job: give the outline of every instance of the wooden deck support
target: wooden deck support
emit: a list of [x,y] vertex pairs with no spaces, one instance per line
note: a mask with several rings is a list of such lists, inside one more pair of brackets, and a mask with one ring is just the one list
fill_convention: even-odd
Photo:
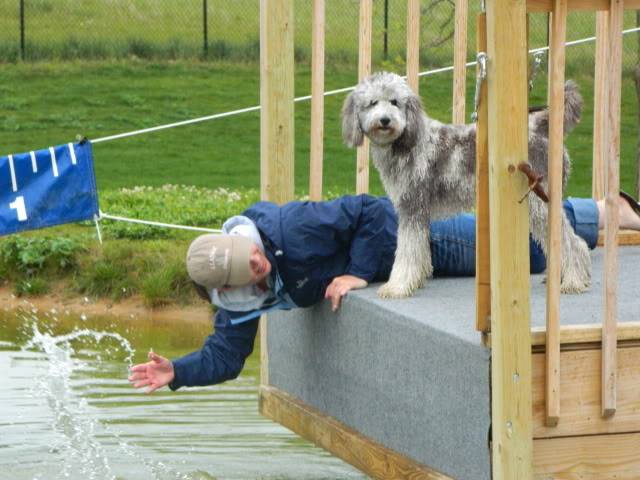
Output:
[[493,478],[497,480],[532,479],[532,437],[529,272],[523,266],[529,263],[528,244],[529,223],[527,204],[517,202],[527,188],[525,178],[517,171],[517,165],[528,159],[527,100],[526,4],[509,0],[487,0],[488,87],[488,112],[491,255],[492,302],[491,306],[492,342],[492,436]]
[[318,201],[322,199],[323,170],[324,113],[325,35],[325,0],[313,0],[312,35],[311,110],[310,141],[310,163],[309,196],[312,201]]
[[[284,203],[293,199],[294,189],[294,52],[293,31],[293,0],[260,0],[260,37],[261,41],[260,58],[261,85],[260,90],[261,104],[261,199]],[[261,385],[269,385],[267,346],[267,319],[264,315],[260,320],[261,360]]]
[[551,19],[550,74],[549,84],[550,88],[549,151],[549,167],[548,184],[549,192],[547,282],[547,302],[546,397],[546,424],[553,427],[558,423],[560,411],[560,351],[559,332],[561,264],[562,258],[561,244],[562,226],[562,200],[564,141],[564,76],[567,6],[567,0],[554,0],[554,8]]
[[453,93],[452,122],[455,124],[465,124],[466,87],[467,34],[468,16],[468,0],[455,0],[454,58]]
[[605,198],[605,159],[606,145],[605,141],[606,133],[606,106],[608,101],[606,80],[609,57],[607,49],[608,35],[608,11],[597,11],[596,16],[596,37],[594,83],[594,113],[593,138],[592,197],[597,200]]
[[421,13],[420,0],[408,0],[407,5],[407,45],[406,49],[407,63],[407,82],[414,92],[419,95],[419,62],[420,40],[420,19]]
[[[372,0],[360,0],[359,30],[359,56],[358,77],[360,81],[371,74],[372,34],[372,25],[373,7]],[[364,193],[368,193],[369,189],[369,140],[365,137],[363,143],[357,150],[357,165],[356,192],[359,194]]]
[[624,5],[623,0],[611,0],[611,6],[609,11],[608,46],[609,59],[607,77],[608,102],[607,107],[607,127],[606,142],[607,148],[606,165],[607,171],[606,194],[605,251],[604,308],[602,355],[602,416],[611,417],[616,411],[616,380],[617,376],[616,357],[617,342],[616,335],[617,313],[618,250],[617,239],[619,227],[618,199],[619,189],[621,84],[622,40]]
[[[479,104],[477,108],[476,141],[476,274],[476,330],[483,332],[490,332],[491,297],[490,242],[489,207],[489,177],[487,125],[488,121],[487,94],[487,83],[486,78],[481,85],[479,95]],[[486,13],[479,13],[477,23],[477,52],[487,52]]]

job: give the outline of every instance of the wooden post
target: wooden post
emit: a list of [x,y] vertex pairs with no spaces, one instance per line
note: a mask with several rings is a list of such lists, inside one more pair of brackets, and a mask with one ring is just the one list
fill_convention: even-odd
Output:
[[596,38],[594,84],[594,110],[593,143],[592,188],[592,197],[597,200],[604,198],[605,190],[605,159],[606,146],[605,142],[606,128],[606,106],[608,101],[606,80],[607,76],[607,67],[609,60],[609,54],[607,50],[608,32],[608,11],[596,11]]
[[310,141],[310,165],[309,196],[311,200],[318,201],[322,199],[323,166],[324,109],[324,77],[325,43],[325,0],[313,0],[312,35],[312,61],[311,112]]
[[465,123],[466,81],[467,32],[468,10],[468,0],[455,0],[454,55],[453,99],[453,116],[452,120],[454,124],[461,124]]
[[[359,28],[359,64],[358,75],[360,81],[371,74],[372,31],[372,13],[373,9],[372,0],[361,0],[360,5]],[[357,167],[356,190],[357,194],[368,193],[369,187],[369,140],[365,137],[363,144],[357,149]]]
[[624,10],[624,0],[611,0],[609,15],[608,42],[608,62],[607,79],[608,99],[606,119],[608,124],[606,140],[607,149],[606,166],[607,170],[606,193],[605,254],[604,303],[604,311],[602,349],[602,417],[609,417],[615,414],[616,409],[617,347],[617,307],[618,251],[617,238],[619,227],[618,199],[619,195],[619,165],[621,89],[622,37]]
[[421,13],[420,6],[420,0],[408,0],[407,7],[407,82],[414,92],[419,95],[419,62],[420,40],[420,17]]
[[517,202],[527,190],[526,178],[517,169],[518,164],[528,159],[527,100],[526,3],[509,0],[487,0],[488,87],[488,114],[491,256],[492,383],[492,463],[494,480],[532,479],[532,386],[529,284],[529,225],[527,204]]
[[[487,80],[481,83],[480,100],[477,113],[476,136],[476,330],[487,333],[490,329],[491,299],[490,243],[489,206],[489,179],[487,123]],[[477,52],[486,52],[487,47],[486,28],[486,13],[479,13],[477,21]]]
[[561,248],[562,224],[562,202],[564,139],[564,81],[566,28],[567,12],[567,0],[554,0],[551,27],[551,43],[549,53],[550,65],[549,94],[550,98],[548,180],[549,197],[548,216],[548,236],[546,328],[546,426],[556,426],[559,420],[560,408],[560,294],[562,252]]
[[[293,200],[294,188],[294,54],[293,41],[293,0],[260,0],[260,37],[261,41],[260,58],[261,86],[261,199],[282,203]],[[269,385],[268,368],[267,323],[264,315],[261,322],[261,384]]]

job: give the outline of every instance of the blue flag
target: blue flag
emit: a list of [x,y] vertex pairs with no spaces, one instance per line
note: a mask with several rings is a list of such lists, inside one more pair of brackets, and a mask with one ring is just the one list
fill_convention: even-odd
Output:
[[71,143],[31,152],[0,157],[0,236],[27,230],[92,219],[99,211],[91,145],[88,140],[73,144]]

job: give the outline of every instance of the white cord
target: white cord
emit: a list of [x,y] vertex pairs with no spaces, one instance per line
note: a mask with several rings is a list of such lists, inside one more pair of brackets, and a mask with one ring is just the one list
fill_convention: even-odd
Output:
[[106,219],[131,223],[148,225],[152,226],[170,228],[186,230],[196,231],[200,231],[212,233],[223,233],[223,231],[218,229],[210,229],[201,227],[197,227],[166,223],[135,219],[131,218],[111,215],[100,211],[99,220]]
[[[193,124],[260,110],[260,106],[255,106],[191,119],[173,123],[143,129],[99,138],[91,141],[94,144],[138,135],[181,126]],[[453,71],[454,66],[449,66],[427,71],[421,72],[417,76],[429,76],[444,72]],[[352,91],[357,87],[353,86],[324,92],[323,96],[329,96]],[[593,41],[596,37],[588,37],[588,38],[567,42],[565,46],[572,46]],[[530,50],[529,53],[534,53],[548,51],[549,46]],[[294,102],[306,101],[311,99],[311,95],[294,98]],[[622,31],[623,35],[635,32],[640,31],[640,27]],[[477,61],[466,62],[466,67],[476,66]]]

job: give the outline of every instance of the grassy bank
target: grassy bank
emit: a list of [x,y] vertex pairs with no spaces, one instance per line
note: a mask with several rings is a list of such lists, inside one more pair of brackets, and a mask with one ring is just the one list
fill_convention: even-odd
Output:
[[[159,63],[137,62],[112,62],[108,63],[68,63],[4,65],[0,72],[0,136],[3,140],[2,154],[26,151],[72,140],[78,133],[93,138],[256,105],[259,101],[259,75],[256,67],[238,64],[216,64],[196,62]],[[102,190],[141,185],[185,184],[208,188],[255,189],[259,188],[259,112],[253,112],[226,118],[95,145],[94,151],[98,188]],[[326,97],[324,188],[339,192],[353,191],[355,184],[355,152],[342,145],[340,130],[340,110],[345,94]],[[585,101],[582,124],[566,139],[575,166],[569,185],[569,194],[586,196],[590,192],[593,110],[593,83],[590,72],[570,71],[581,87]],[[637,103],[631,72],[625,71],[623,80],[621,182],[625,189],[633,190],[633,185],[637,131]],[[451,116],[451,74],[440,74],[421,79],[421,90],[427,111],[436,119],[447,121]],[[296,191],[303,196],[307,191],[308,177],[310,102],[298,102],[296,106]],[[356,72],[335,66],[329,68],[326,77],[327,91],[356,83]],[[296,77],[296,96],[307,95],[310,90],[309,70],[299,68]],[[531,97],[531,104],[544,103],[546,78],[540,76]],[[469,70],[468,85],[468,105],[472,105],[474,78]],[[372,193],[383,193],[375,172],[371,182]],[[388,64],[387,68],[402,71],[403,65]]]
[[[94,224],[89,223],[69,225],[7,237],[0,241],[0,278],[10,284],[16,296],[44,296],[54,291],[67,297],[105,298],[115,301],[132,296],[141,296],[148,307],[193,303],[196,299],[184,267],[184,260],[189,243],[199,233],[104,220],[101,224],[103,244],[98,242]],[[244,191],[212,190],[187,186],[166,186],[158,188],[146,187],[105,191],[101,197],[101,208],[114,214],[210,228],[219,228],[225,219],[240,212],[258,199],[257,191]]]

